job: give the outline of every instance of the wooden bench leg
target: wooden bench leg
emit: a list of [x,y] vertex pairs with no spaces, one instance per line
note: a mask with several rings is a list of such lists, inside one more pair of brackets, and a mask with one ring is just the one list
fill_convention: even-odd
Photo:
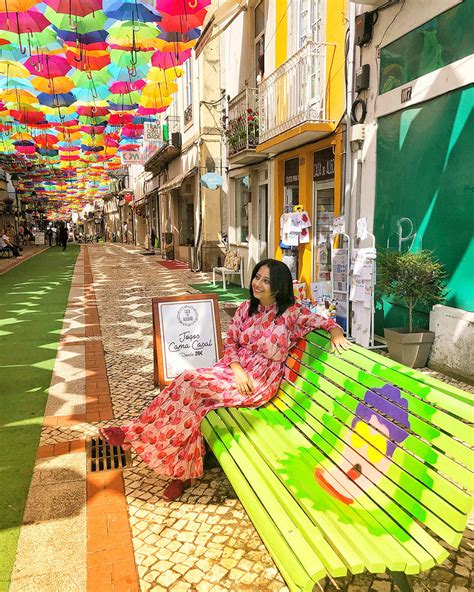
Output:
[[391,577],[393,581],[398,587],[401,592],[413,592],[413,589],[408,579],[406,574],[404,572],[400,572],[392,571],[388,570],[388,572]]

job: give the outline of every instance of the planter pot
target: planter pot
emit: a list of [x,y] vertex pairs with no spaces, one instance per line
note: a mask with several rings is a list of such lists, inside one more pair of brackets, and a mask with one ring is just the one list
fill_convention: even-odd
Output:
[[385,329],[384,332],[390,357],[394,360],[400,362],[409,367],[414,368],[425,367],[435,335],[434,331],[420,330],[410,334],[406,328],[392,328],[390,329]]

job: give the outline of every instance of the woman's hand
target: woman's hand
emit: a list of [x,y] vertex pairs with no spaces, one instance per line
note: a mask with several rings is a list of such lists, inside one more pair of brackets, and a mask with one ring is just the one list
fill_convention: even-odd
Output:
[[232,363],[231,366],[234,374],[234,378],[237,389],[241,395],[249,396],[254,390],[253,383],[251,379],[239,363]]
[[350,342],[345,338],[343,330],[338,326],[329,329],[330,338],[331,352],[335,352],[340,354],[344,351],[349,349],[351,346]]

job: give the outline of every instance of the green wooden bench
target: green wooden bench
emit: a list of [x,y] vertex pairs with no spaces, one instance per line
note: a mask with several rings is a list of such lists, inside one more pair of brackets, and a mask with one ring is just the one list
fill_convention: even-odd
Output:
[[358,346],[339,356],[329,353],[327,334],[314,331],[292,349],[278,396],[260,409],[223,409],[209,413],[201,425],[204,436],[219,461],[272,557],[291,590],[310,590],[325,577],[336,578],[348,574],[389,572],[401,590],[411,590],[406,574],[416,574],[444,561],[449,554],[442,541],[453,547],[459,546],[473,501],[467,490],[473,485],[472,424],[474,407],[469,394]]

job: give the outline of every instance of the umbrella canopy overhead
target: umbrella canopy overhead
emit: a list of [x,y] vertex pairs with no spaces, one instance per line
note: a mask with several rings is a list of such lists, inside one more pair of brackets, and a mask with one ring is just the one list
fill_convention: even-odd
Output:
[[179,66],[190,57],[211,0],[157,0],[156,4],[145,0],[0,0],[0,163],[4,170],[22,175],[21,191],[27,198],[34,191],[53,217],[68,215],[107,192],[110,172],[121,167],[120,152],[139,149],[143,140],[144,123],[156,121],[171,103],[178,87],[175,81],[184,74]]

